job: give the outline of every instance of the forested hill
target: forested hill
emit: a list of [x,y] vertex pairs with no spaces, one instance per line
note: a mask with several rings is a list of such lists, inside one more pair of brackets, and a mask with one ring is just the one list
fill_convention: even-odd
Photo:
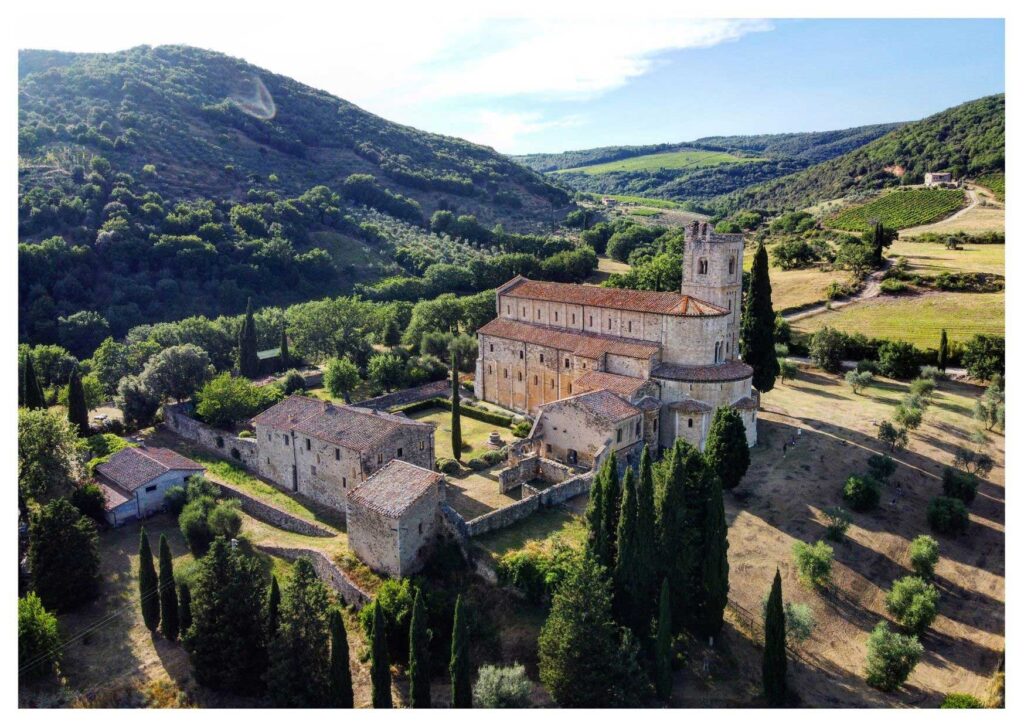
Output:
[[762,209],[772,211],[800,208],[857,193],[903,184],[920,183],[926,171],[949,171],[957,178],[1004,170],[1005,140],[1005,94],[1000,94],[982,98],[954,107],[919,121],[907,124],[854,150],[796,173],[715,198],[708,203],[711,208],[723,212],[741,209]]
[[426,219],[438,206],[450,206],[489,225],[500,222],[508,229],[526,229],[568,202],[565,194],[536,173],[483,146],[389,122],[343,100],[223,54],[183,46],[141,47],[104,55],[25,50],[19,56],[19,145],[21,190],[58,183],[91,155],[103,155],[117,171],[137,177],[155,168],[148,187],[170,199],[205,197],[242,199],[250,186],[271,181],[281,195],[296,195],[320,183],[336,189],[352,173],[368,173],[392,191],[420,202]]

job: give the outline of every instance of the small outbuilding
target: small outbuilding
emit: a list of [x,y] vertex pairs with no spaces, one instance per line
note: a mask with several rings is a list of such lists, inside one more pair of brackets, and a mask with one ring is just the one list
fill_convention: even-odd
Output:
[[442,474],[395,458],[367,479],[349,494],[346,505],[348,541],[358,558],[373,570],[398,578],[410,575],[423,567],[439,534],[440,524],[440,506],[445,500],[445,481]]
[[924,184],[928,187],[940,186],[953,184],[952,174],[947,172],[927,172],[924,176]]
[[130,521],[145,518],[163,509],[166,490],[175,485],[183,485],[189,476],[205,474],[204,466],[169,449],[143,446],[127,447],[112,455],[108,461],[97,466],[95,470],[97,482],[104,494],[106,502],[106,518],[109,524],[116,527]]

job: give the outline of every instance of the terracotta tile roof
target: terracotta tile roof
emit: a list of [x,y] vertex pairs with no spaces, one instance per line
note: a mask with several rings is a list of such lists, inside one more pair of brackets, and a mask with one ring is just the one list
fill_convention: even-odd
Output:
[[358,451],[365,451],[403,427],[420,427],[433,430],[433,425],[390,413],[356,406],[340,406],[318,399],[297,395],[293,395],[266,410],[252,419],[254,424],[280,430],[293,430],[324,441]]
[[738,360],[721,363],[698,366],[663,363],[658,364],[651,373],[652,377],[681,381],[704,382],[720,382],[737,381],[752,377],[753,370],[750,366]]
[[715,316],[728,314],[728,310],[690,296],[677,293],[645,291],[574,284],[537,281],[519,277],[499,288],[498,294],[530,299],[581,305],[677,316]]
[[606,353],[636,358],[646,359],[660,351],[660,344],[645,341],[574,331],[546,326],[541,326],[503,318],[496,318],[478,329],[478,333],[516,341],[522,341],[570,352],[585,357],[595,359]]
[[599,371],[589,371],[573,383],[574,390],[580,393],[606,389],[626,398],[630,399],[649,381],[645,379]]
[[112,483],[130,494],[143,485],[168,472],[176,470],[198,472],[204,471],[203,466],[177,453],[167,449],[142,446],[144,447],[127,447],[112,455],[108,461],[97,466],[95,471]]
[[615,423],[641,414],[641,410],[619,395],[608,390],[604,389],[567,397],[541,406],[542,413],[546,409],[575,404],[588,409],[593,415],[610,423]]
[[125,503],[129,500],[128,496],[118,489],[103,482],[97,483],[105,498],[105,510],[108,512]]
[[713,411],[711,406],[701,401],[687,398],[673,403],[668,406],[671,410],[687,413],[707,413]]
[[349,494],[348,501],[362,506],[390,518],[400,517],[407,509],[444,479],[441,474],[400,460],[394,459],[372,475]]

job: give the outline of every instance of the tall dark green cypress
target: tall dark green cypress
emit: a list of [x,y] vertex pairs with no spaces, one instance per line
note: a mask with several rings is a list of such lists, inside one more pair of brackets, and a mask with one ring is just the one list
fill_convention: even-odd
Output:
[[669,587],[668,578],[662,580],[660,593],[655,644],[655,686],[658,697],[663,700],[667,700],[671,697],[672,685],[672,674],[671,653],[672,631]]
[[245,315],[239,334],[239,358],[238,365],[240,374],[245,377],[251,379],[259,378],[259,366],[257,336],[251,298],[249,298]]
[[159,583],[161,632],[169,641],[175,641],[178,637],[180,625],[179,620],[179,608],[176,585],[173,570],[173,560],[166,536],[161,534],[159,546]]
[[461,411],[460,397],[458,379],[458,370],[456,364],[456,356],[452,353],[451,360],[451,445],[454,458],[458,461],[462,461]]
[[945,373],[948,361],[949,352],[947,332],[944,327],[941,332],[937,358],[937,368]]
[[408,674],[410,685],[410,706],[414,708],[431,708],[429,656],[429,633],[427,629],[427,620],[421,591],[417,588],[414,600],[410,623],[410,634]]
[[144,526],[140,532],[139,561],[138,576],[141,608],[143,619],[148,630],[154,631],[158,628],[160,620],[160,609],[159,590],[157,574],[154,566],[151,548]]
[[32,409],[41,409],[46,408],[45,396],[42,387],[36,374],[32,354],[26,354],[24,363],[22,404],[25,408]]
[[658,540],[655,513],[653,468],[649,448],[645,445],[641,457],[636,489],[636,580],[637,590],[635,599],[637,606],[635,635],[644,643],[650,635],[651,622],[655,618],[658,593]]
[[762,671],[764,693],[770,706],[776,707],[784,705],[786,700],[786,671],[787,667],[785,618],[782,593],[781,576],[777,568],[766,609],[764,625],[765,639]]
[[280,341],[280,352],[279,356],[280,362],[280,369],[283,370],[290,368],[291,360],[287,332],[286,328],[282,327]]
[[268,596],[267,614],[268,630],[268,639],[272,639],[277,633],[279,625],[280,614],[281,594],[279,584],[276,575],[272,575]]
[[613,452],[606,460],[603,466],[607,468],[602,499],[603,514],[602,519],[603,523],[602,527],[603,533],[602,553],[596,559],[609,573],[613,573],[617,551],[617,542],[622,494],[617,459]]
[[706,637],[716,636],[720,632],[724,622],[724,612],[728,602],[729,584],[728,580],[729,570],[727,555],[728,546],[727,529],[721,485],[717,476],[713,476],[706,509],[706,523],[703,536],[704,543],[702,567],[702,578],[697,619],[697,632]]
[[750,465],[750,453],[746,438],[746,429],[740,414],[730,406],[721,406],[716,409],[707,436],[704,452],[706,458],[718,476],[724,489],[734,489],[740,483]]
[[187,584],[181,583],[178,588],[179,619],[179,633],[184,636],[187,632],[192,623],[191,596],[191,591]]
[[588,533],[587,546],[592,555],[604,566],[610,565],[601,560],[605,552],[604,513],[603,499],[605,495],[606,466],[607,460],[593,476],[585,518]]
[[328,706],[335,708],[353,708],[354,700],[347,635],[342,614],[338,608],[332,608],[330,616],[330,632],[331,654],[329,677],[329,685]]
[[762,393],[770,391],[773,387],[779,372],[779,365],[775,350],[774,334],[775,316],[772,306],[768,256],[763,242],[758,245],[753,261],[740,329],[740,348],[743,361],[753,368],[753,386]]
[[370,642],[372,707],[377,708],[392,708],[391,678],[386,629],[383,610],[379,605],[374,604]]
[[689,607],[692,590],[688,587],[689,567],[688,533],[686,523],[686,472],[683,455],[686,448],[693,450],[693,446],[678,438],[668,454],[668,469],[663,485],[657,494],[656,509],[661,573],[669,583],[672,624],[677,633],[684,625],[684,615]]
[[79,372],[75,369],[70,376],[68,386],[68,408],[67,413],[69,421],[74,425],[80,436],[85,437],[89,436],[89,416],[84,391]]
[[864,233],[861,239],[872,247],[872,260],[873,266],[877,269],[883,268],[884,260],[884,249],[892,244],[893,240],[897,239],[898,234],[895,229],[885,227],[880,221],[874,220],[871,230]]
[[618,622],[631,628],[638,635],[644,634],[644,618],[646,611],[644,603],[642,568],[640,561],[641,551],[639,544],[637,496],[636,478],[632,468],[627,468],[623,481],[623,490],[617,536],[617,551],[613,576],[614,590],[614,608]]
[[471,667],[469,657],[468,624],[462,598],[460,594],[456,599],[451,644],[451,654],[449,667],[452,693],[452,707],[457,708],[468,708],[472,707]]
[[681,610],[682,622],[677,626],[683,626],[698,633],[702,631],[701,619],[706,598],[704,577],[709,519],[709,506],[712,490],[717,484],[717,477],[702,454],[695,448],[689,445],[683,445],[682,450],[685,475],[683,529],[685,580],[684,604]]

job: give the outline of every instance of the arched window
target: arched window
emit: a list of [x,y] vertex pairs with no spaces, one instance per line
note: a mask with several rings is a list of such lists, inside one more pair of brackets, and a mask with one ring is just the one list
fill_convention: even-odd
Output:
[[698,274],[704,275],[708,273],[708,262],[706,258],[701,258],[698,262]]

